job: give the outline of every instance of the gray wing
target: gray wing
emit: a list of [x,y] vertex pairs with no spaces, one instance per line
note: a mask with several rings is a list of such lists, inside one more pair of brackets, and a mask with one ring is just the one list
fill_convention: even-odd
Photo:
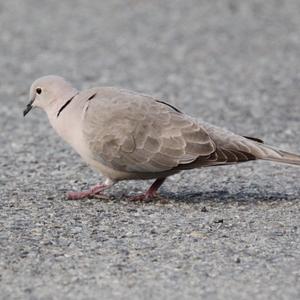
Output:
[[194,119],[182,113],[171,105],[159,100],[132,92],[113,88],[100,88],[87,108],[84,118],[84,134],[94,159],[99,160],[103,163],[120,171],[148,173],[187,169],[205,166],[232,164],[257,159],[264,159],[269,152],[259,139],[240,136],[221,128]]
[[215,144],[205,129],[195,120],[181,113],[170,105],[147,96],[113,88],[99,88],[96,95],[89,102],[83,119],[83,133],[94,159],[98,160],[107,165],[121,171],[150,173],[167,171],[184,165],[188,165],[199,159],[205,161],[215,152],[216,148]]
[[203,122],[202,121],[202,125],[206,130],[214,142],[216,146],[216,151],[212,153],[206,162],[203,162],[208,165],[214,165],[231,164],[250,161],[250,160],[263,159],[267,152],[261,139],[250,137],[237,135],[225,129]]

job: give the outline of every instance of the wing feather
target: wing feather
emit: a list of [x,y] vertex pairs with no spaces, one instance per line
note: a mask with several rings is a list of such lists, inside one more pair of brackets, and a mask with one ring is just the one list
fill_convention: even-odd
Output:
[[204,166],[222,165],[248,161],[263,157],[266,151],[259,146],[257,139],[239,136],[228,131],[194,119],[182,113],[177,109],[166,103],[153,98],[128,91],[114,88],[99,88],[95,96],[89,101],[88,109],[85,109],[83,120],[83,133],[93,159],[98,160],[110,167],[121,171],[137,173],[156,173],[174,170],[181,170]]
[[167,105],[163,102],[158,102],[151,98],[137,94],[131,93],[121,90],[111,88],[103,92],[99,91],[89,104],[89,109],[85,111],[84,120],[84,134],[93,158],[116,169],[131,172],[162,172],[170,170],[180,166],[192,163],[201,157],[206,157],[215,151],[215,145],[205,129],[195,120]]

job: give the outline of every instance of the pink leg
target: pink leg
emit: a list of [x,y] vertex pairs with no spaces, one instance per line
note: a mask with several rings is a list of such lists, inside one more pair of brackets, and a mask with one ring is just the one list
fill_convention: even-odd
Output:
[[85,198],[94,196],[101,193],[102,192],[106,189],[110,188],[113,184],[114,183],[108,180],[103,184],[98,184],[94,186],[90,189],[85,191],[79,192],[68,192],[67,195],[67,199],[70,200],[77,200]]
[[154,182],[147,191],[143,194],[131,197],[130,198],[131,201],[148,201],[155,197],[156,195],[156,193],[160,186],[162,185],[166,178],[159,178],[154,181]]

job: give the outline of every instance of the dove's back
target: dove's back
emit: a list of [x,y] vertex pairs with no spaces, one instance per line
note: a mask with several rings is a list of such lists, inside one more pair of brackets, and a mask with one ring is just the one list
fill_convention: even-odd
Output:
[[287,163],[300,164],[299,156],[278,150],[260,143],[255,139],[243,137],[218,127],[213,126],[190,117],[168,104],[152,97],[116,88],[105,87],[86,91],[88,95],[84,109],[82,123],[83,138],[89,150],[89,159],[104,166],[106,170],[100,169],[109,177],[115,180],[138,178],[136,179],[164,177],[185,169],[237,163],[258,159],[272,160]]
[[99,88],[97,94],[90,102],[86,109],[84,120],[83,130],[86,142],[89,146],[94,159],[113,169],[126,172],[129,177],[156,178],[158,172],[166,175],[178,172],[177,167],[182,164],[186,165],[194,161],[200,156],[206,157],[215,151],[215,145],[207,133],[195,120],[183,114],[171,106],[151,97],[115,88]]

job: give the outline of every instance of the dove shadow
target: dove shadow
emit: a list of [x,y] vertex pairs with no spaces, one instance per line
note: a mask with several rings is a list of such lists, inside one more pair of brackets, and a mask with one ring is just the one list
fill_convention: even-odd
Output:
[[300,191],[296,190],[293,194],[285,192],[277,191],[279,192],[269,192],[267,188],[264,192],[261,187],[260,190],[252,191],[248,189],[244,189],[236,192],[232,192],[225,189],[216,190],[212,191],[190,192],[186,192],[174,193],[165,191],[160,194],[163,197],[174,200],[177,202],[190,203],[203,203],[208,202],[231,203],[237,202],[238,203],[254,203],[261,202],[288,201],[295,201],[300,199]]

